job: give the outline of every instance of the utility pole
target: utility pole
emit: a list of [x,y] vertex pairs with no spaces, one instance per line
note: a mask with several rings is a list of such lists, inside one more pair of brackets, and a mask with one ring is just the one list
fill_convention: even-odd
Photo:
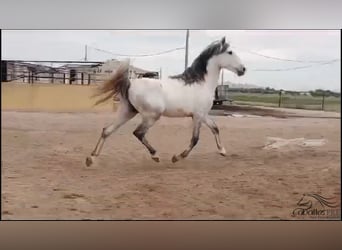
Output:
[[188,65],[188,53],[189,37],[189,29],[187,29],[186,32],[186,41],[185,56],[185,69],[187,69]]
[[322,104],[321,109],[324,110],[325,100],[325,92],[323,92],[322,100]]
[[221,73],[221,85],[223,85],[224,81],[224,71],[222,68]]
[[87,45],[85,45],[85,56],[84,61],[87,61]]

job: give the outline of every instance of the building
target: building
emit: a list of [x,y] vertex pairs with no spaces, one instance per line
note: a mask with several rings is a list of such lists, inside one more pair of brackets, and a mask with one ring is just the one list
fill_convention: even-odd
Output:
[[[112,74],[113,75],[115,71],[119,66],[121,62],[117,60],[113,59],[105,62],[99,67],[99,70],[97,76],[97,81],[102,81],[109,78]],[[159,79],[159,72],[145,70],[134,66],[130,64],[129,73],[129,78],[133,79],[136,78],[146,77],[155,78]]]
[[13,81],[27,83],[31,82],[31,80],[36,81],[40,81],[44,78],[46,77],[50,77],[50,75],[56,71],[52,68],[47,66],[34,64],[33,63],[17,61],[2,61],[1,64],[2,71],[1,80],[4,82],[8,82]]
[[68,81],[64,83],[73,84],[90,84],[96,82],[96,76],[99,72],[99,67],[101,67],[102,63],[93,63],[89,64],[83,63],[82,64],[78,63],[70,63],[64,65],[59,68],[60,72],[62,72],[67,80]]
[[[115,71],[120,65],[120,61],[114,59],[103,62],[93,62],[73,61],[62,64],[64,62],[54,61],[40,61],[42,62],[35,61],[35,63],[26,61],[18,61],[14,60],[2,61],[1,64],[2,73],[1,78],[2,82],[11,82],[36,83],[49,83],[72,84],[94,84],[105,81],[113,75]],[[129,76],[131,78],[150,77],[155,78],[159,78],[159,72],[150,71],[138,68],[134,66],[130,65]],[[49,63],[52,66],[44,65],[42,63]],[[52,67],[58,63],[60,66]]]

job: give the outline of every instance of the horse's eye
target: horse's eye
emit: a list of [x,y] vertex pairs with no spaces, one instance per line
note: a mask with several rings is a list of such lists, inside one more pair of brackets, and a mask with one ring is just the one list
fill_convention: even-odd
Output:
[[229,51],[228,54],[232,55],[232,51]]

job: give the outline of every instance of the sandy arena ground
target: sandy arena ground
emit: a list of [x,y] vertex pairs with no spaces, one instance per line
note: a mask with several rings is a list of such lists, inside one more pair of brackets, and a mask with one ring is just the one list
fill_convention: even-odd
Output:
[[[162,161],[158,164],[151,160],[145,149],[131,133],[141,120],[138,115],[107,140],[102,152],[95,165],[89,168],[85,167],[85,158],[89,155],[98,139],[103,126],[111,122],[113,114],[109,112],[91,113],[72,113],[24,112],[2,111],[2,219],[296,219],[290,216],[303,193],[318,193],[324,196],[340,197],[340,119],[316,118],[235,117],[219,116],[214,117],[220,129],[222,139],[227,151],[227,157],[219,156],[213,136],[207,127],[202,127],[200,141],[188,158],[175,164],[171,162],[172,155],[180,152],[188,146],[191,135],[191,119],[179,118],[175,119],[163,118],[146,134],[150,142],[158,151]],[[296,146],[270,150],[264,149],[267,137],[325,139],[327,143],[319,147],[304,147]]]

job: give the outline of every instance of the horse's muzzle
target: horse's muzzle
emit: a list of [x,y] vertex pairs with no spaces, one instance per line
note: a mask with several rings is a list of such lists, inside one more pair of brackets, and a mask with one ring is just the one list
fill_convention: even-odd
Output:
[[237,75],[240,76],[244,75],[246,71],[246,69],[244,66],[242,69],[238,69],[237,71]]

